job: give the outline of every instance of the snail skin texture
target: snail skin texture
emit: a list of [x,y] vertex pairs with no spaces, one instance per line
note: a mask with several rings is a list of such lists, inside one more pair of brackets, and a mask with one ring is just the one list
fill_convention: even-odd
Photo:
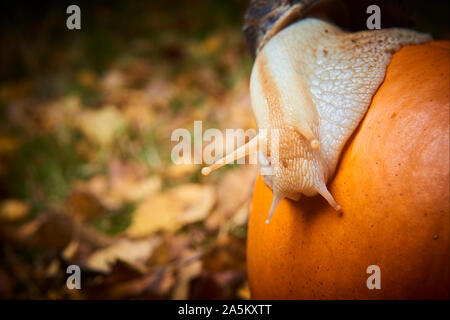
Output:
[[[259,50],[253,68],[250,81],[250,91],[252,106],[260,131],[269,133],[264,135],[260,134],[245,145],[218,161],[210,167],[203,168],[202,173],[207,174],[213,170],[251,153],[258,152],[259,163],[271,166],[273,174],[263,176],[264,181],[273,191],[273,200],[266,223],[268,224],[278,205],[283,198],[298,200],[302,194],[310,197],[320,193],[334,209],[341,210],[325,185],[333,175],[342,149],[364,116],[377,89],[384,79],[386,69],[393,53],[399,50],[402,46],[420,44],[431,40],[431,36],[404,29],[385,29],[352,33],[345,32],[334,25],[316,18],[305,18],[287,27],[276,34]],[[272,140],[267,136],[276,131],[279,137],[277,145],[265,142]]]

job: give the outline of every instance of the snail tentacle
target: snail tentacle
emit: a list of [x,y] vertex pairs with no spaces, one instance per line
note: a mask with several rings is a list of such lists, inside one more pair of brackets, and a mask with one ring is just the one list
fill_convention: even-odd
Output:
[[[271,219],[282,199],[287,198],[297,200],[302,194],[307,196],[322,195],[334,209],[341,209],[325,185],[333,176],[344,145],[362,120],[376,91],[382,82],[393,53],[406,45],[420,44],[432,40],[429,35],[403,29],[387,29],[349,33],[330,23],[320,19],[305,17],[306,11],[320,2],[316,0],[252,0],[245,17],[244,31],[251,50],[256,57],[250,79],[250,91],[252,107],[260,130],[271,132],[272,137],[276,135],[278,139],[267,141],[260,135],[209,167],[201,169],[203,174],[208,174],[213,170],[251,153],[260,152],[258,158],[261,164],[269,167],[271,174],[262,174],[263,179],[273,191],[273,199],[267,222]],[[263,140],[268,144],[263,148],[258,148],[258,140]]]

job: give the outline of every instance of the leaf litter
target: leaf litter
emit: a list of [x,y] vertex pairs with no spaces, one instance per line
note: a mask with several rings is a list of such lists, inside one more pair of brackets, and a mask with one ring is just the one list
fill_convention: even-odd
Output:
[[[245,267],[245,242],[249,205],[256,173],[255,165],[226,166],[208,177],[200,176],[201,165],[175,165],[170,161],[172,131],[177,128],[192,128],[194,120],[203,120],[204,127],[249,129],[255,126],[249,102],[248,85],[251,61],[245,45],[237,16],[242,16],[246,4],[233,1],[222,5],[210,3],[193,13],[185,7],[193,5],[191,1],[182,1],[178,7],[142,3],[118,16],[101,15],[101,9],[92,8],[92,15],[100,17],[88,32],[70,47],[64,46],[64,35],[49,44],[49,54],[58,57],[35,67],[0,83],[0,244],[0,299],[174,299],[249,298]],[[83,276],[83,290],[69,290],[66,286],[66,268],[73,264],[80,265]],[[106,30],[104,26],[126,20],[127,26]],[[136,30],[132,35],[118,30]],[[186,25],[181,27],[176,21],[185,21]],[[45,55],[37,51],[36,59]]]

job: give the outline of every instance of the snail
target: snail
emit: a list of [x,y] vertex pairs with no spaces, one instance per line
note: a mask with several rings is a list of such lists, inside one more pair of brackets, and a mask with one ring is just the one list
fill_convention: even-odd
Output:
[[[250,94],[252,106],[260,132],[256,137],[210,166],[202,169],[202,173],[206,175],[213,170],[247,155],[257,152],[259,163],[271,167],[272,175],[262,175],[264,182],[273,190],[273,201],[265,223],[269,223],[280,201],[285,198],[299,200],[302,194],[306,196],[322,195],[334,209],[341,210],[325,185],[333,176],[343,147],[363,118],[376,91],[382,82],[392,54],[404,46],[424,43],[431,40],[431,36],[406,29],[395,28],[363,31],[352,33],[343,30],[326,19],[308,16],[308,12],[320,1],[308,0],[299,1],[279,0],[275,1],[251,0],[244,22],[244,34],[255,59],[250,79]],[[277,133],[277,140],[272,139]]]

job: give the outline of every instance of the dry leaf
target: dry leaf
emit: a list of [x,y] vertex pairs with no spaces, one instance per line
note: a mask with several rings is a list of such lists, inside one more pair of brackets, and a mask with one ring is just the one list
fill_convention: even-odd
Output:
[[13,299],[18,297],[14,297],[14,292],[15,282],[13,278],[13,275],[10,274],[2,268],[0,268],[0,299],[5,300]]
[[251,295],[249,287],[248,282],[245,282],[243,286],[242,287],[238,289],[237,294],[238,298],[245,300],[249,300],[251,297]]
[[166,177],[170,179],[176,180],[180,179],[185,178],[199,171],[201,167],[200,165],[190,164],[171,164],[167,169],[165,173]]
[[174,278],[173,271],[169,268],[159,268],[150,271],[144,275],[135,272],[119,260],[112,269],[111,273],[106,276],[101,282],[89,284],[83,291],[88,291],[89,297],[91,299],[167,299],[170,290],[174,284]]
[[101,80],[100,85],[102,89],[108,93],[121,89],[124,85],[125,81],[124,80],[124,76],[122,72],[118,70],[114,69],[112,69],[105,74]]
[[178,220],[178,216],[181,209],[179,203],[177,203],[169,193],[161,193],[151,197],[140,204],[133,214],[131,225],[129,227],[126,232],[129,236],[138,237],[149,235],[159,230],[174,231],[178,229],[181,225]]
[[28,216],[30,209],[29,205],[22,201],[15,199],[8,199],[0,202],[0,220],[9,222],[13,222],[21,220]]
[[206,55],[211,55],[217,51],[221,45],[222,43],[223,37],[219,34],[214,34],[205,39],[201,44],[202,45],[202,49],[204,50]]
[[148,176],[148,167],[141,162],[131,159],[127,161],[120,160],[116,158],[114,158],[109,161],[108,167],[108,171],[110,183],[112,188],[119,187],[123,180],[138,180],[143,179]]
[[[221,179],[217,188],[217,205],[211,215],[205,220],[205,225],[208,230],[215,230],[227,223],[231,222],[238,226],[245,224],[248,216],[248,206],[247,204],[251,197],[258,167],[245,165],[230,171],[226,172]],[[237,219],[233,223],[230,219]]]
[[235,226],[242,226],[246,224],[247,223],[250,209],[250,200],[248,200],[238,209],[230,221],[231,224]]
[[245,270],[246,266],[245,261],[246,254],[245,249],[246,248],[244,239],[240,239],[230,236],[224,238],[219,240],[204,254],[202,259],[204,266],[205,270],[213,272],[217,272],[227,270]]
[[121,240],[107,248],[101,249],[93,253],[88,259],[86,264],[90,269],[102,272],[110,272],[113,264],[118,260],[122,261],[139,270],[145,270],[145,263],[152,254],[154,250],[160,243],[160,238],[151,238],[153,239],[139,240],[129,240],[127,239]]
[[20,143],[19,139],[16,138],[6,134],[1,133],[0,131],[0,156],[11,153],[17,149],[19,147]]
[[257,172],[256,166],[242,166],[237,169],[228,171],[221,180],[218,189],[218,203],[217,210],[221,212],[226,217],[230,217],[235,214],[238,208],[244,204],[251,196]]
[[154,125],[156,118],[147,96],[146,96],[139,90],[139,94],[135,93],[130,98],[127,105],[123,109],[124,116],[133,128],[144,130],[149,128]]
[[0,96],[5,103],[8,103],[14,100],[30,95],[30,91],[31,93],[33,89],[33,82],[31,79],[27,79],[18,82],[6,83],[1,87],[0,92]]
[[214,190],[211,186],[195,184],[186,184],[173,189],[172,193],[175,201],[179,201],[182,206],[182,210],[178,218],[182,224],[186,224],[200,221],[206,218],[215,202],[215,194]]
[[145,89],[146,93],[149,98],[152,105],[157,108],[163,108],[167,106],[173,97],[175,92],[175,88],[169,81],[165,81],[160,79],[156,79],[151,82]]
[[128,235],[137,237],[147,235],[160,230],[171,231],[175,231],[185,224],[196,222],[205,218],[209,213],[215,202],[214,189],[210,186],[202,186],[198,184],[185,184],[168,191],[156,195],[141,203],[133,215],[132,222],[126,232]]
[[69,243],[64,249],[61,253],[61,256],[68,261],[69,261],[73,260],[78,250],[79,246],[79,242],[75,240],[73,240],[69,242]]
[[126,202],[137,202],[149,197],[161,189],[162,181],[158,175],[148,176],[148,168],[142,163],[132,160],[126,162],[116,159],[112,159],[109,163],[109,168],[108,172],[109,176],[108,191],[101,198],[102,202],[106,204],[108,207],[115,208],[121,207]]
[[94,88],[97,86],[97,82],[98,80],[96,74],[89,70],[81,70],[77,75],[77,79],[80,84],[86,87],[93,88]]
[[[202,269],[202,264],[201,260],[196,260],[184,266],[179,269],[176,281],[176,285],[172,294],[172,299],[178,300],[183,299],[189,299],[189,292],[190,286],[189,288],[190,281],[201,273]],[[181,258],[187,260],[191,257],[195,256],[197,253],[191,250],[187,250],[182,254]]]
[[108,190],[108,182],[107,178],[103,175],[97,175],[87,180],[79,180],[74,182],[75,186],[74,187],[76,191],[89,193],[95,196],[100,200],[105,197],[106,194]]
[[116,202],[121,202],[125,201],[132,202],[136,202],[148,197],[157,192],[161,189],[162,182],[160,176],[153,176],[137,181],[131,177],[120,180],[120,183],[116,184],[114,189],[110,191],[109,198],[110,201],[112,197]]
[[98,219],[106,214],[106,210],[95,196],[85,192],[79,192],[75,191],[67,198],[65,202],[65,206],[66,212],[75,218],[81,221],[86,221]]
[[121,113],[113,106],[106,106],[97,110],[86,110],[81,113],[76,120],[76,125],[86,136],[90,140],[102,146],[109,146],[113,141],[118,131],[124,127],[126,123]]
[[226,270],[219,272],[214,272],[203,271],[200,276],[193,279],[191,283],[191,288],[189,298],[195,300],[202,299],[200,300],[211,299],[238,299],[237,291],[246,279],[246,274],[244,270]]

